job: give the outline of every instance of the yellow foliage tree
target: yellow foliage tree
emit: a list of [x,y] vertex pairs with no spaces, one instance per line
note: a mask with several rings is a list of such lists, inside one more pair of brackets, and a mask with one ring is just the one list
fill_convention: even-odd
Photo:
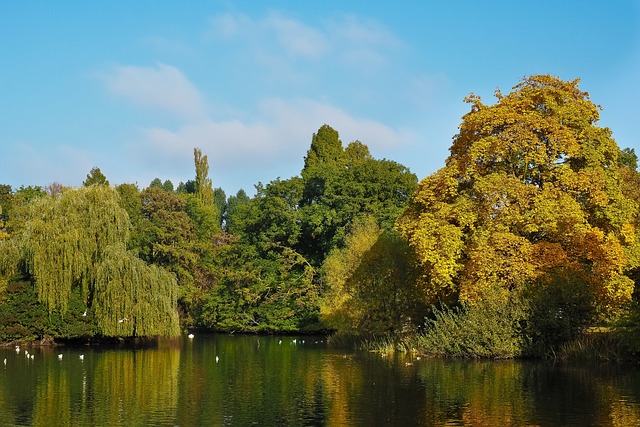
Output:
[[638,266],[640,250],[637,243],[638,203],[624,192],[625,167],[618,164],[619,149],[609,129],[598,126],[598,107],[591,102],[588,93],[578,90],[578,80],[566,81],[547,75],[527,77],[507,95],[496,92],[497,104],[487,106],[475,94],[467,98],[472,110],[464,116],[444,167],[421,182],[409,208],[397,223],[397,227],[413,248],[423,268],[423,292],[433,297],[452,295],[468,301],[480,300],[488,289],[509,291],[530,284],[540,287],[551,282],[558,271],[580,277],[602,307],[617,307],[631,299],[635,283],[624,274],[627,270]]
[[396,334],[410,331],[414,323],[421,322],[426,310],[423,299],[416,287],[416,268],[410,249],[402,237],[396,232],[380,228],[375,219],[369,215],[354,221],[344,248],[333,250],[324,262],[322,272],[327,288],[321,306],[321,317],[328,326],[338,330],[339,334],[357,336],[378,336],[390,333]]

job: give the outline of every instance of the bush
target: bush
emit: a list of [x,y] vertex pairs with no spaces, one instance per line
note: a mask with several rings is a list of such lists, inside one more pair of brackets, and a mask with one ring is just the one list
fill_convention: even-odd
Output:
[[45,337],[62,338],[73,338],[95,336],[95,331],[91,315],[83,316],[85,308],[78,291],[73,291],[69,302],[68,311],[63,315],[57,311],[50,313],[38,300],[32,283],[26,280],[10,282],[0,304],[0,342],[23,341],[31,341]]
[[465,303],[456,308],[433,309],[434,318],[426,320],[426,330],[416,338],[419,350],[429,354],[441,356],[480,358],[512,358],[523,354],[527,341],[524,336],[521,325],[526,318],[526,306],[520,297],[514,295],[500,296],[496,294],[477,302],[471,303]]
[[530,343],[526,354],[533,356],[543,356],[553,354],[564,344],[576,339],[593,320],[595,313],[593,295],[586,281],[577,276],[567,274],[557,273],[549,284],[532,287],[527,291],[527,297],[531,309],[525,331]]

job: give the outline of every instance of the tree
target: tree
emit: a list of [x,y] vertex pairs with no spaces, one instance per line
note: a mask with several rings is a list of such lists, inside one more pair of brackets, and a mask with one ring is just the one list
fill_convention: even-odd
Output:
[[29,203],[24,222],[17,229],[0,256],[0,273],[11,273],[23,267],[25,272],[33,281],[39,301],[51,312],[66,313],[72,293],[78,290],[87,310],[94,312],[96,324],[104,336],[120,336],[176,335],[179,331],[176,306],[177,286],[174,275],[147,265],[126,249],[130,224],[127,213],[121,206],[117,191],[103,184],[62,192],[59,197],[43,197]]
[[12,187],[9,185],[0,185],[0,240],[10,237],[6,230],[5,224],[8,217],[9,210],[12,199]]
[[156,177],[150,182],[149,187],[150,188],[163,188],[162,181],[161,182],[160,178]]
[[374,217],[369,215],[356,219],[346,239],[345,248],[333,249],[322,266],[322,275],[326,286],[321,305],[321,317],[326,324],[343,335],[370,336],[390,334],[400,335],[407,327],[411,330],[422,321],[426,312],[422,296],[416,286],[417,271],[410,249],[404,240],[395,232],[381,228]]
[[174,187],[173,183],[169,180],[165,180],[163,184],[162,185],[163,190],[168,192],[172,192],[174,191]]
[[218,188],[214,189],[214,204],[219,222],[220,228],[223,228],[224,218],[226,214],[227,206],[227,197],[225,192],[222,188]]
[[471,111],[464,116],[444,167],[422,181],[407,210],[396,225],[413,247],[424,273],[423,292],[433,298],[446,298],[480,302],[486,295],[504,294],[528,287],[535,293],[544,293],[545,287],[569,277],[593,295],[599,308],[606,311],[619,307],[631,299],[634,283],[623,273],[638,264],[637,204],[624,194],[619,163],[620,151],[609,130],[598,126],[599,113],[588,94],[578,89],[578,80],[566,81],[547,75],[527,77],[507,95],[496,92],[498,102],[490,106],[483,104],[479,97],[472,95],[465,100],[471,104]]
[[235,221],[236,221],[236,216],[243,206],[248,205],[251,200],[244,190],[240,189],[236,194],[236,195],[230,195],[226,202],[226,206],[223,218],[224,225],[224,229],[228,232],[233,234],[237,233]]
[[297,251],[303,254],[315,265],[319,266],[333,248],[343,247],[348,227],[356,217],[366,214],[372,215],[384,228],[391,228],[396,218],[400,215],[416,188],[417,177],[404,166],[388,160],[377,160],[372,157],[367,146],[359,141],[351,142],[344,151],[337,131],[324,124],[313,137],[310,149],[305,160],[305,167],[301,173],[304,185],[303,196],[300,202],[302,237]]
[[107,180],[105,176],[98,167],[93,167],[83,183],[85,187],[96,185],[109,185],[109,181]]
[[47,195],[53,197],[57,196],[63,192],[64,191],[70,189],[70,187],[67,187],[56,181],[45,187],[45,191]]
[[622,166],[628,166],[631,170],[636,171],[638,168],[638,158],[633,148],[625,148],[621,150],[619,157],[619,164]]
[[343,147],[337,131],[325,124],[313,135],[311,144],[304,161],[304,167],[301,174],[305,184],[303,200],[303,204],[309,205],[317,202],[319,198],[324,192],[327,182],[335,178],[335,172],[340,169],[342,161],[343,151]]
[[176,193],[181,194],[194,194],[195,192],[195,181],[191,180],[189,180],[185,183],[181,181],[176,189]]
[[196,173],[195,182],[195,194],[202,201],[205,206],[214,206],[214,193],[211,180],[208,175],[209,171],[208,159],[206,155],[203,156],[201,150],[197,148],[194,148],[194,160]]

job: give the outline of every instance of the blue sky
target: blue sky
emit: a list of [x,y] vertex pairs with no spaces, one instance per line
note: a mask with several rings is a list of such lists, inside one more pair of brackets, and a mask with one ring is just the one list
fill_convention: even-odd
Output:
[[443,166],[460,119],[469,109],[462,99],[471,92],[481,95],[490,104],[496,87],[506,93],[526,75],[548,73],[564,79],[581,78],[581,87],[602,110],[600,125],[610,127],[619,146],[640,149],[637,135],[640,64],[640,1],[415,1],[393,2],[351,1],[134,1],[0,1],[0,183],[13,185],[46,185],[55,181],[78,187],[94,165],[100,168],[112,184],[135,183],[142,189],[155,177],[177,183],[194,178],[193,147],[198,147],[208,156],[213,184],[231,194],[242,188],[253,195],[255,183],[299,175],[313,133],[325,122],[338,130],[344,144],[357,139],[368,145],[374,157],[392,159],[407,166],[421,179]]

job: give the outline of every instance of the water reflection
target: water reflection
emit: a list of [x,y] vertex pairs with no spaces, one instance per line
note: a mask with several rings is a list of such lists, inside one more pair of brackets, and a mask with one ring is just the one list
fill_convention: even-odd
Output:
[[129,349],[74,348],[55,351],[49,348],[27,349],[34,355],[33,359],[10,349],[0,349],[0,359],[7,359],[7,366],[0,365],[0,426],[59,426],[236,425],[315,425],[524,426],[617,426],[640,425],[640,375],[636,367],[571,367],[512,361],[488,362],[425,360],[383,357],[379,354],[343,352],[332,349],[316,338],[279,338],[275,337],[198,335],[195,339],[164,341],[153,348]]

